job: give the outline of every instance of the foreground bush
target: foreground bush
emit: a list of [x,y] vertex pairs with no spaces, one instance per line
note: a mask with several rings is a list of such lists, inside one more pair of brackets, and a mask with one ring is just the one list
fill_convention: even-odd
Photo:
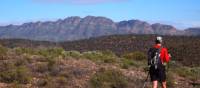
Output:
[[90,80],[91,87],[94,88],[126,88],[128,84],[128,80],[126,78],[121,72],[114,70],[101,70],[95,74]]
[[0,81],[8,83],[18,82],[16,83],[26,84],[30,82],[31,78],[31,76],[30,76],[28,68],[24,67],[25,66],[15,67],[14,65],[10,64],[8,64],[6,68],[9,68],[6,70],[4,70],[0,72]]
[[174,73],[172,71],[168,71],[170,72],[167,72],[166,76],[167,74],[167,87],[172,88],[176,87],[175,86],[175,82]]
[[200,67],[192,67],[194,68],[186,67],[180,67],[173,70],[173,71],[179,75],[183,77],[184,77],[194,80],[199,80],[200,76]]

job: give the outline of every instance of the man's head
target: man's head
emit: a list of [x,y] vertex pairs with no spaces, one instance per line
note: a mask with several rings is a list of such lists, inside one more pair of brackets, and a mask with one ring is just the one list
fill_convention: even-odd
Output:
[[162,37],[161,36],[157,36],[155,42],[157,44],[161,44],[162,42]]

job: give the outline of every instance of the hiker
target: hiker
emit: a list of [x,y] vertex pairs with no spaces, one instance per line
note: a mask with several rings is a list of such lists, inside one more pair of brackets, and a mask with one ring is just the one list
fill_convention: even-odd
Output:
[[155,44],[152,48],[149,49],[148,54],[148,65],[150,69],[149,70],[150,77],[153,84],[153,88],[157,88],[158,86],[158,82],[160,82],[162,86],[162,88],[166,88],[166,74],[165,69],[166,71],[165,67],[166,65],[169,61],[171,56],[168,52],[167,48],[164,48],[162,45],[162,37],[158,36],[160,37],[156,37]]

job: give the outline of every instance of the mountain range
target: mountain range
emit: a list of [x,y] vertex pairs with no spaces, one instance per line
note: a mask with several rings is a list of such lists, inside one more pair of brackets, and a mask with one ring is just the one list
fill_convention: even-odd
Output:
[[43,22],[37,21],[39,22],[33,22],[25,23],[21,25],[14,25],[0,26],[0,38],[7,39],[28,39],[32,40],[49,41],[70,41],[82,39],[87,39],[87,38],[103,36],[107,35],[126,34],[149,34],[168,35],[192,35],[196,36],[200,35],[200,28],[190,28],[183,30],[179,30],[176,28],[170,25],[160,24],[161,23],[150,24],[144,21],[136,20],[131,20],[125,21],[115,22],[108,18],[104,17],[87,16],[83,18],[81,18],[77,16],[73,16],[62,20],[60,19],[56,21],[49,21]]

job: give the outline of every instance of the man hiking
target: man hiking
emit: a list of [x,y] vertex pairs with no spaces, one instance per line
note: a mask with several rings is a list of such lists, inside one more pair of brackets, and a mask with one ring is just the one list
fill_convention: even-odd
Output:
[[158,87],[158,83],[159,81],[162,85],[162,88],[166,88],[166,76],[165,67],[166,63],[168,63],[170,59],[171,55],[170,57],[170,53],[169,55],[168,52],[167,48],[164,48],[162,45],[162,37],[156,37],[155,41],[155,45],[151,48],[149,49],[148,54],[148,66],[150,67],[149,72],[151,80],[153,84],[153,88],[157,88]]

